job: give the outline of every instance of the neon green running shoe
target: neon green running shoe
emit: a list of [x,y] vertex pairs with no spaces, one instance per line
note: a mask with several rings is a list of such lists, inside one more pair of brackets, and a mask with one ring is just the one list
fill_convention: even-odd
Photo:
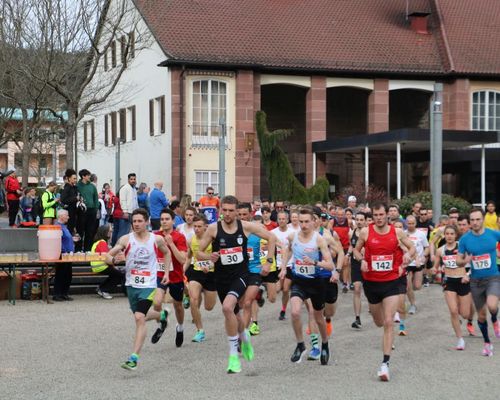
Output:
[[137,362],[129,359],[121,365],[122,368],[128,370],[133,370],[137,369]]
[[246,361],[252,361],[254,358],[254,350],[252,345],[250,341],[242,341],[241,344],[241,350],[243,357]]
[[227,373],[230,374],[237,373],[241,372],[241,363],[238,355],[230,355],[228,361]]
[[254,322],[253,321],[249,328],[249,333],[253,336],[259,335],[260,333],[260,328],[258,324]]

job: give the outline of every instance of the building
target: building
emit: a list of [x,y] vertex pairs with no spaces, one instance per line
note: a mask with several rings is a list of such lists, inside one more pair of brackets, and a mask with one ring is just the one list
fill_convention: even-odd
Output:
[[[295,131],[283,145],[297,177],[306,185],[312,184],[318,175],[326,175],[334,192],[353,182],[363,182],[365,169],[364,146],[378,134],[423,138],[421,146],[400,143],[402,194],[429,188],[428,135],[430,123],[430,103],[435,82],[443,83],[443,127],[449,140],[444,153],[443,180],[445,192],[462,196],[474,202],[479,202],[480,149],[469,149],[470,144],[486,144],[487,198],[497,198],[500,181],[500,149],[491,136],[478,131],[500,131],[500,41],[493,40],[500,25],[500,2],[493,0],[409,0],[343,1],[323,0],[280,2],[271,0],[233,1],[188,0],[156,1],[135,0],[134,4],[155,41],[154,45],[135,59],[123,79],[141,87],[134,99],[119,106],[136,105],[137,138],[122,145],[122,170],[139,172],[139,180],[162,178],[172,193],[200,196],[207,184],[218,187],[218,138],[223,121],[226,131],[226,191],[246,200],[268,192],[262,172],[258,147],[249,146],[254,131],[254,112],[261,109],[267,113],[269,129],[290,128]],[[115,148],[109,138],[107,111],[96,120],[95,140],[108,146],[80,153],[81,166],[91,164],[98,174],[112,179]],[[391,162],[390,176],[395,183],[396,142],[389,145],[371,145],[368,177],[370,182],[385,187],[387,183],[387,163]],[[165,108],[165,133],[156,135],[154,126],[162,126],[162,101]],[[394,183],[390,194],[397,196]]]

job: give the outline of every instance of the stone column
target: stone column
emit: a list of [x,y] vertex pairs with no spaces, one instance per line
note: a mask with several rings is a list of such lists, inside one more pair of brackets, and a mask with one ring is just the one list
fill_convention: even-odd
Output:
[[445,83],[443,86],[443,129],[460,130],[471,130],[471,117],[470,106],[471,102],[470,85],[469,79],[458,79],[451,83]]
[[389,130],[389,81],[386,79],[374,79],[374,88],[368,99],[368,133],[384,132]]

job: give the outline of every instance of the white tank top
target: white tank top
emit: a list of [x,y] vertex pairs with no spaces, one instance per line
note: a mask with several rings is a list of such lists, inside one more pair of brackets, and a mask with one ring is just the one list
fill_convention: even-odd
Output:
[[126,286],[130,286],[136,288],[157,288],[157,278],[156,273],[158,268],[156,251],[155,238],[154,234],[149,233],[149,238],[146,243],[142,243],[137,240],[134,233],[129,233],[129,242],[125,252],[126,256]]
[[189,228],[187,224],[186,223],[182,223],[184,224],[179,225],[177,229],[177,230],[185,236],[186,240],[186,242],[189,242],[192,238],[194,234],[194,228]]

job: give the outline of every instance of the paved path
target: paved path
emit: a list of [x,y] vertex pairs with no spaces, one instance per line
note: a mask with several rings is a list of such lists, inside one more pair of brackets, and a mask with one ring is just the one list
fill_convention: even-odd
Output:
[[244,362],[242,374],[229,376],[225,373],[227,348],[219,306],[210,314],[205,314],[207,341],[201,345],[189,342],[195,329],[190,322],[186,323],[186,343],[180,350],[174,347],[173,322],[159,343],[153,346],[148,340],[156,325],[150,322],[147,341],[142,356],[139,369],[131,373],[118,367],[130,352],[134,324],[123,296],[107,302],[94,296],[77,296],[74,302],[49,305],[38,302],[21,301],[15,306],[0,302],[0,336],[3,342],[0,369],[0,399],[7,399],[204,399],[334,399],[498,399],[500,387],[500,340],[493,339],[498,350],[494,358],[481,357],[482,339],[466,337],[467,349],[463,353],[452,350],[455,341],[440,287],[434,286],[418,292],[419,312],[408,320],[409,337],[396,339],[396,348],[391,361],[392,380],[388,383],[377,382],[376,371],[381,359],[381,331],[375,328],[365,309],[362,315],[364,329],[360,332],[351,330],[352,314],[352,293],[340,295],[339,306],[334,322],[334,335],[330,342],[335,360],[328,367],[309,361],[295,366],[289,360],[294,344],[290,321],[277,321],[278,304],[264,306],[260,320],[262,334],[254,339],[256,358],[251,364]]

